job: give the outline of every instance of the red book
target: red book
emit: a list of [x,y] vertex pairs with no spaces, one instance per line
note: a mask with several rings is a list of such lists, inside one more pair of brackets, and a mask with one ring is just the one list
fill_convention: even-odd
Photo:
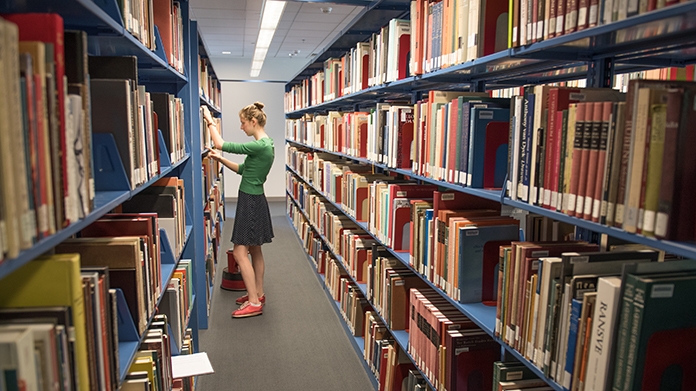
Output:
[[411,156],[411,149],[414,138],[414,115],[412,109],[401,108],[399,112],[398,149],[396,159],[396,168],[412,169]]
[[398,74],[397,78],[398,80],[403,79],[409,76],[409,71],[408,73],[409,66],[410,44],[410,34],[401,34],[398,39],[399,39],[399,47],[397,67]]
[[175,66],[176,62],[176,58],[173,51],[173,34],[174,30],[172,22],[173,20],[172,0],[152,0],[152,10],[154,17],[154,22],[158,28],[160,36],[168,62],[171,66]]
[[557,209],[558,198],[562,198],[560,179],[561,175],[560,169],[561,165],[561,161],[565,156],[561,156],[563,140],[563,113],[568,111],[566,107],[561,111],[557,112],[556,121],[556,132],[555,130],[554,144],[548,147],[553,149],[555,155],[551,167],[546,168],[551,171],[550,181],[551,191],[551,198],[549,206],[552,209]]
[[449,391],[464,391],[487,390],[492,388],[493,370],[493,363],[500,359],[500,345],[483,331],[477,330],[466,330],[462,331],[448,331],[446,337],[447,365],[451,368],[446,380],[450,383]]
[[603,185],[605,181],[605,176],[609,174],[606,171],[606,166],[608,139],[610,131],[612,112],[613,114],[613,102],[603,102],[602,119],[600,132],[598,156],[596,180],[593,198],[593,202],[591,219],[595,222],[599,222],[601,211],[602,195],[604,191]]
[[[60,151],[67,151],[65,136],[66,132],[65,125],[65,96],[62,92],[68,89],[65,85],[64,34],[63,19],[57,14],[47,13],[27,13],[23,14],[6,14],[1,16],[18,25],[20,41],[38,41],[54,45],[54,52],[55,72],[54,79],[56,83],[59,140],[51,140],[52,143],[60,144]],[[69,193],[68,188],[67,158],[68,154],[63,153],[60,157],[62,170],[61,176],[62,192],[54,192],[57,198],[61,193],[66,198]],[[58,227],[70,225],[71,221],[66,220],[56,222]],[[56,202],[64,202],[56,200]]]
[[[591,130],[589,147],[587,165],[587,171],[584,178],[585,182],[585,188],[583,194],[584,199],[583,206],[582,217],[587,220],[591,220],[592,216],[592,210],[594,202],[595,187],[598,178],[592,176],[598,174],[598,165],[600,144],[600,140],[602,129],[604,115],[603,114],[604,102],[592,102],[593,109],[592,126]],[[576,216],[579,216],[580,211],[576,211]],[[580,180],[583,180],[582,173]]]
[[[549,197],[544,196],[543,206],[549,208],[556,207],[552,205],[553,193],[558,191],[558,182],[557,178],[560,170],[560,150],[562,135],[562,111],[568,109],[570,103],[576,103],[581,97],[577,94],[581,93],[581,89],[560,87],[550,89],[548,95],[548,100],[547,105],[548,109],[546,139],[546,152],[544,162],[546,168],[544,171],[544,186],[545,192],[550,191]],[[559,111],[561,113],[560,120],[558,115]],[[554,166],[558,164],[558,169]]]
[[655,236],[661,239],[668,237],[669,217],[672,211],[673,197],[675,190],[675,178],[677,159],[678,143],[682,102],[684,91],[683,89],[671,89],[667,95],[667,106],[662,171],[656,219],[656,223],[654,231]]
[[572,216],[576,216],[576,200],[578,193],[581,160],[583,141],[585,133],[585,127],[586,110],[587,104],[583,102],[577,104],[576,117],[576,125],[575,136],[572,154],[572,165],[569,192],[569,199],[567,204],[568,210],[568,214]]
[[460,100],[457,98],[452,100],[449,109],[449,124],[448,135],[447,160],[445,178],[448,182],[454,183],[457,178],[455,178],[455,174],[457,166],[457,155],[456,153],[457,145],[459,141],[457,137],[457,129],[461,127],[459,120],[459,104]]
[[587,176],[590,157],[590,152],[593,129],[595,127],[594,122],[594,104],[591,102],[586,102],[584,128],[581,148],[580,151],[580,157],[578,178],[577,195],[575,211],[575,216],[581,218],[583,217],[585,196],[585,192],[587,184]]

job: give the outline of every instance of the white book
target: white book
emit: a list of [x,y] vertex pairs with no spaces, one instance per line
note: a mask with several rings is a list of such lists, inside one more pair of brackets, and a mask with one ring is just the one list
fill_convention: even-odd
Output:
[[33,338],[35,349],[38,353],[39,357],[34,364],[41,367],[39,382],[40,380],[39,390],[59,390],[61,385],[58,368],[54,363],[59,362],[61,358],[57,350],[58,342],[54,324],[46,323],[25,323],[23,324],[6,324],[0,325],[0,332],[8,332],[29,330]]
[[610,388],[607,384],[609,360],[613,349],[613,335],[612,331],[617,323],[620,304],[620,299],[621,279],[617,277],[603,277],[598,280],[596,303],[593,316],[593,321],[585,381],[585,391],[600,391]]
[[23,381],[25,386],[24,391],[39,391],[39,387],[38,374],[36,366],[35,347],[32,331],[27,328],[20,331],[14,331],[10,330],[4,331],[0,331],[0,372],[4,373],[7,371],[16,371],[18,381]]

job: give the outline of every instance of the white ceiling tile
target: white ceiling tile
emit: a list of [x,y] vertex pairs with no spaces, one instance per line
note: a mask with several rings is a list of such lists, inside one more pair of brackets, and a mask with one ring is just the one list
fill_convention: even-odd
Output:
[[[335,35],[339,32],[365,8],[328,3],[307,1],[288,1],[268,53],[268,58],[273,58],[272,65],[283,60],[288,64],[284,67],[276,67],[285,74],[295,74],[311,60],[313,53],[317,53],[335,39]],[[248,60],[253,55],[255,42],[257,38],[263,0],[190,0],[190,4],[199,23],[199,29],[213,57],[217,59],[229,59],[242,57]],[[321,7],[331,7],[331,13],[322,13]],[[265,63],[263,72],[274,67]],[[221,55],[222,51],[230,51],[230,55]],[[288,71],[287,66],[293,66],[297,69]],[[295,51],[300,51],[294,56],[287,55]],[[282,79],[286,76],[280,76],[272,79]]]

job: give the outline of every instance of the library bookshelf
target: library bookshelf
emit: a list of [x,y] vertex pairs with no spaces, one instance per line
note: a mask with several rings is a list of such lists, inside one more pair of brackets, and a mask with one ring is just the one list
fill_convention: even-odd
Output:
[[[641,12],[625,18],[554,37],[511,47],[464,62],[416,75],[411,75],[389,82],[371,82],[361,88],[350,84],[356,81],[343,75],[344,89],[330,99],[311,88],[328,88],[328,80],[321,79],[307,80],[313,76],[309,70],[327,70],[316,65],[303,72],[286,86],[286,117],[288,121],[311,122],[313,116],[325,116],[331,112],[370,112],[379,103],[392,103],[412,106],[428,96],[430,90],[480,92],[579,80],[584,80],[587,87],[605,88],[614,86],[614,76],[667,67],[683,67],[694,63],[696,2],[685,2],[648,12]],[[289,124],[285,145],[298,151],[332,157],[336,163],[371,168],[372,173],[389,175],[497,202],[508,211],[517,210],[538,215],[607,237],[642,245],[688,259],[696,259],[696,246],[690,241],[667,240],[630,232],[620,228],[569,215],[558,210],[531,203],[510,195],[510,188],[491,190],[464,186],[457,181],[435,179],[438,174],[417,172],[415,168],[397,168],[378,160],[352,154],[344,142],[344,151],[337,145],[329,146],[330,141],[307,136],[309,127],[299,130]],[[340,256],[305,209],[304,193],[315,196],[333,207],[332,211],[347,218],[407,269],[420,276],[428,286],[457,308],[500,344],[502,352],[501,358],[513,357],[523,363],[549,386],[556,390],[564,390],[564,385],[557,382],[531,361],[496,335],[496,308],[477,303],[461,304],[416,270],[411,263],[408,251],[395,251],[362,221],[358,221],[351,212],[298,171],[294,161],[289,159],[286,166],[288,174],[288,199],[290,219],[304,221],[321,241],[325,250],[343,267],[354,285],[369,299],[367,288],[351,275],[347,261]],[[417,362],[408,352],[408,333],[394,329],[390,334],[419,370]],[[425,376],[430,389],[439,389]],[[301,191],[293,190],[293,185],[298,185]],[[343,54],[351,54],[349,47]]]
[[[123,2],[82,0],[32,1],[4,3],[0,8],[3,17],[12,20],[13,14],[51,14],[52,20],[60,20],[62,25],[51,31],[51,27],[31,27],[46,35],[42,38],[22,38],[24,26],[19,27],[20,40],[51,42],[55,39],[62,45],[64,31],[78,31],[84,43],[79,53],[65,59],[66,69],[78,67],[88,77],[88,57],[133,58],[133,77],[129,85],[142,88],[142,93],[162,95],[170,99],[170,122],[162,115],[159,120],[136,125],[135,132],[142,131],[147,158],[148,167],[136,186],[114,136],[120,129],[101,133],[91,132],[103,118],[93,112],[84,129],[90,153],[84,157],[84,164],[93,168],[85,181],[93,181],[93,202],[83,215],[67,222],[57,221],[50,234],[38,234],[30,245],[22,245],[15,256],[3,256],[0,262],[0,278],[6,282],[23,269],[70,241],[94,224],[118,212],[123,204],[155,191],[172,177],[179,181],[181,193],[177,196],[182,207],[178,208],[177,239],[161,225],[154,237],[159,237],[157,269],[152,269],[153,275],[161,276],[160,290],[153,296],[151,312],[144,322],[146,331],[159,320],[156,315],[172,279],[185,265],[191,287],[187,301],[188,307],[183,309],[177,337],[173,334],[171,322],[164,330],[170,340],[169,355],[182,354],[182,338],[189,338],[188,354],[198,351],[198,330],[207,328],[213,277],[220,244],[219,237],[224,219],[221,171],[202,156],[206,141],[202,139],[200,108],[202,104],[208,105],[216,117],[221,117],[220,87],[195,20],[190,19],[189,1],[145,1],[137,4],[146,12],[156,6],[160,7],[147,17],[157,16],[149,24],[135,25],[129,10],[123,9]],[[114,367],[120,370],[110,386],[102,383],[102,389],[117,389],[123,384],[139,350],[143,349],[147,335],[139,330],[127,301],[128,293],[116,288],[113,298],[114,324],[118,323],[118,335],[112,336],[114,330],[104,330],[118,344],[113,349],[119,353]],[[150,109],[150,121],[155,113],[154,103],[142,104]],[[40,186],[37,180],[28,179],[29,185]],[[180,388],[172,384],[164,384],[163,389]],[[11,207],[3,197],[3,208]],[[55,105],[56,115],[64,111]],[[58,52],[64,50],[61,46],[53,48]],[[91,386],[86,381],[80,389]],[[162,23],[159,15],[167,15]],[[129,77],[116,75],[116,79]],[[113,67],[108,71],[118,73]],[[12,185],[4,182],[3,187]]]

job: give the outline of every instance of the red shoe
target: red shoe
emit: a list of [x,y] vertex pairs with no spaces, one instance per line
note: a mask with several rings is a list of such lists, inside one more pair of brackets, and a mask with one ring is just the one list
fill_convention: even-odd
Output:
[[[248,294],[236,299],[236,304],[241,305],[248,301]],[[260,303],[265,305],[266,297],[265,299],[265,294],[259,297],[259,299]]]
[[232,312],[231,316],[234,318],[240,318],[256,316],[263,314],[263,305],[253,305],[249,302],[246,302],[238,309]]

